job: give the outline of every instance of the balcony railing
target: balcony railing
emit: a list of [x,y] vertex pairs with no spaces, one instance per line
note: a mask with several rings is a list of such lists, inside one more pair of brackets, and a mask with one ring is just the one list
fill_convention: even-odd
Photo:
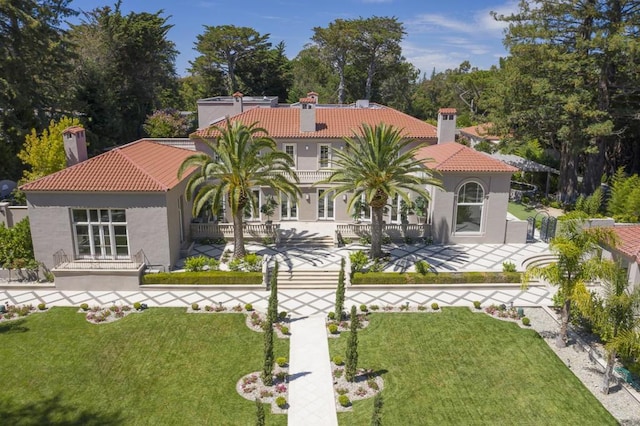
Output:
[[[388,237],[393,241],[402,241],[408,238],[416,239],[424,237],[428,235],[429,225],[425,224],[383,224],[383,235]],[[336,227],[336,238],[339,244],[345,237],[346,239],[369,237],[371,234],[371,224],[338,224]]]
[[75,259],[70,259],[68,255],[61,249],[54,253],[53,257],[54,261],[54,269],[93,270],[136,270],[144,264],[148,263],[142,249],[128,259],[87,258]]
[[[229,239],[233,238],[233,224],[209,223],[191,223],[191,236],[193,239],[210,238],[222,238]],[[244,224],[243,229],[243,234],[245,238],[252,239],[261,239],[267,237],[277,238],[280,224]]]

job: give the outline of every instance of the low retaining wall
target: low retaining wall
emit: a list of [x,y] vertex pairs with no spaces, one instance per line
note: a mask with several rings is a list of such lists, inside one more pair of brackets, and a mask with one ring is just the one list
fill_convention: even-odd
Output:
[[53,269],[52,271],[55,277],[55,285],[57,290],[66,290],[89,291],[93,290],[102,291],[108,290],[119,291],[128,290],[137,292],[140,288],[140,281],[144,268],[144,264],[137,269],[118,270],[118,269],[101,270],[95,269],[91,270],[81,269]]

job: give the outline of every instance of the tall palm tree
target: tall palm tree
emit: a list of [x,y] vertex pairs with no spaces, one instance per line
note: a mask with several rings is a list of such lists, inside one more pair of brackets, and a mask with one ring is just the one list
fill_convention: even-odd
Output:
[[411,148],[413,141],[402,136],[402,131],[383,123],[373,127],[363,123],[360,132],[356,132],[354,137],[345,137],[346,146],[344,150],[334,150],[334,170],[328,178],[316,184],[337,184],[332,190],[333,198],[348,192],[354,192],[347,207],[350,212],[356,202],[363,196],[366,204],[371,208],[371,257],[375,259],[382,256],[382,236],[383,212],[388,201],[397,195],[407,203],[411,203],[409,194],[412,192],[429,200],[430,196],[425,185],[441,186],[441,182],[433,177],[431,172],[424,164],[425,160],[416,160],[415,155],[420,145]]
[[293,168],[294,164],[293,160],[288,154],[276,150],[276,143],[263,128],[257,127],[257,123],[246,125],[238,121],[231,122],[227,119],[224,126],[213,126],[217,133],[215,140],[203,140],[215,155],[199,153],[186,158],[179,168],[178,175],[179,179],[188,170],[195,166],[197,170],[189,179],[185,191],[189,201],[193,196],[193,214],[198,215],[204,206],[210,205],[214,214],[218,214],[222,206],[222,201],[225,196],[233,218],[234,232],[234,258],[241,258],[245,256],[243,228],[243,215],[246,208],[258,209],[258,201],[251,195],[252,189],[262,186],[269,187],[295,198],[301,193],[297,185],[299,179]]
[[557,260],[547,265],[530,267],[525,272],[522,281],[525,288],[530,280],[535,277],[544,279],[550,284],[558,287],[558,295],[562,301],[561,312],[561,328],[555,343],[559,347],[566,347],[568,339],[568,328],[571,306],[578,294],[587,282],[600,277],[602,273],[602,260],[595,255],[602,241],[614,246],[615,237],[610,229],[600,228],[583,229],[583,222],[579,220],[569,220],[562,223],[563,227],[559,234],[550,241],[550,250],[557,255]]
[[576,305],[582,315],[590,320],[594,329],[605,343],[607,359],[601,391],[605,394],[609,394],[609,386],[615,360],[618,354],[630,357],[640,353],[640,286],[629,291],[629,284],[626,270],[617,263],[612,261],[607,261],[602,265],[601,274],[603,291],[601,295],[594,292],[580,291],[576,297]]

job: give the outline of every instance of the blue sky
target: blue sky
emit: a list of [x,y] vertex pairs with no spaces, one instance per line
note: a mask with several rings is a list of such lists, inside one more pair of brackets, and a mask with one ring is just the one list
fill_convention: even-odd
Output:
[[[233,1],[211,0],[122,0],[123,13],[144,11],[153,12],[163,9],[173,27],[168,34],[180,53],[176,62],[177,70],[180,75],[185,75],[190,62],[198,53],[193,49],[196,36],[204,31],[203,26],[231,25],[252,27],[261,34],[270,33],[273,45],[285,41],[287,57],[293,58],[311,38],[313,26],[325,27],[336,18],[345,19],[374,16],[395,16],[404,24],[407,34],[402,44],[404,56],[425,74],[429,75],[434,67],[438,71],[456,67],[465,60],[469,60],[473,66],[484,69],[498,63],[498,58],[507,55],[502,43],[504,25],[491,19],[490,11],[507,14],[516,10],[516,1],[502,0],[446,0],[438,2],[422,0],[239,0]],[[75,0],[71,7],[86,11],[105,5],[113,5],[116,1],[94,0]]]

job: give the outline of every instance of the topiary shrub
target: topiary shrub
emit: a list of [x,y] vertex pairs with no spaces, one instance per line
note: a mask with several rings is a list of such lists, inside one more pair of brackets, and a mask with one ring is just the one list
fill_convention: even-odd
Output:
[[522,324],[526,326],[530,326],[531,324],[530,319],[527,317],[522,317]]
[[276,363],[277,363],[279,367],[283,367],[287,365],[287,358],[285,357],[279,357],[277,358],[276,359]]
[[135,310],[141,310],[141,303],[139,302],[135,302],[133,305]]
[[439,307],[438,303],[435,302],[431,304],[431,309],[434,310],[439,310]]
[[86,303],[82,303],[80,306],[80,308],[84,311],[88,311],[89,307],[90,306]]
[[334,356],[333,359],[333,363],[336,365],[340,366],[344,364],[344,361],[342,357],[340,356]]
[[360,311],[363,312],[367,312],[368,310],[367,306],[365,304],[361,304],[360,307]]
[[287,317],[287,312],[285,311],[281,311],[278,315],[278,317],[280,321],[284,321]]
[[289,334],[289,328],[286,326],[282,326],[280,329],[281,333],[287,335]]
[[205,307],[205,311],[209,312],[213,311],[213,307],[210,305],[206,305]]
[[42,311],[45,310],[46,310],[46,305],[45,303],[42,303],[38,304],[38,309]]
[[335,324],[329,324],[328,329],[331,334],[337,334],[338,332],[338,326]]
[[275,401],[276,405],[280,408],[282,409],[286,408],[287,404],[286,398],[283,396],[278,396]]
[[339,394],[338,400],[339,404],[343,407],[347,407],[350,406],[351,402],[348,396],[344,394],[340,395]]
[[199,304],[197,303],[192,303],[191,306],[192,310],[196,311],[200,309]]
[[335,316],[335,312],[330,312],[328,313],[328,317],[330,320],[334,320],[336,315]]
[[476,300],[476,301],[473,302],[473,304],[474,308],[479,310],[480,308],[481,310],[481,302]]
[[252,304],[248,303],[244,305],[244,307],[246,311],[253,311],[253,307]]

